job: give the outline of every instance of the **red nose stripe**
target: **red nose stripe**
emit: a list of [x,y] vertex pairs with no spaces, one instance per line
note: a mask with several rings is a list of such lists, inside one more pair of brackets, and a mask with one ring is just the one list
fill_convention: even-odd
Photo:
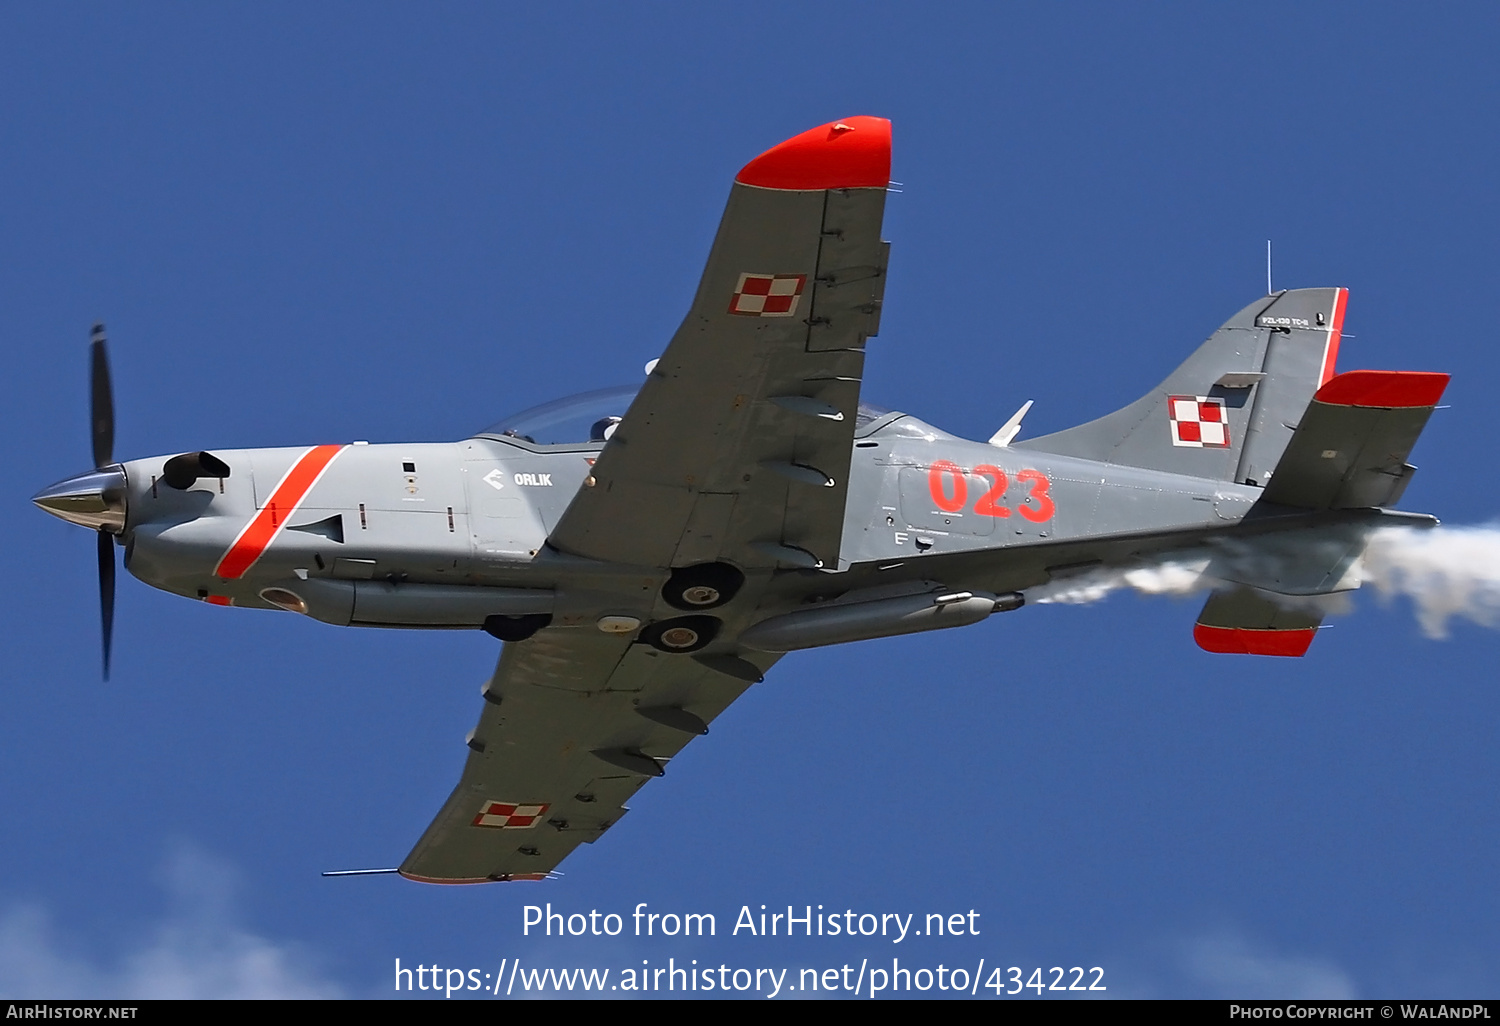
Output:
[[320,445],[311,449],[296,462],[273,492],[266,504],[244,529],[221,560],[215,571],[216,576],[225,579],[239,579],[257,561],[333,459],[345,447],[341,445]]

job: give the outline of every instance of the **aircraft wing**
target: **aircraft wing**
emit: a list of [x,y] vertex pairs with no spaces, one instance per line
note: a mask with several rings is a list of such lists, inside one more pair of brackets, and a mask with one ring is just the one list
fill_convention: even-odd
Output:
[[[542,879],[580,843],[594,841],[627,811],[623,803],[650,778],[663,774],[666,763],[751,684],[691,658],[662,654],[618,636],[591,630],[550,629],[525,642],[505,645],[494,675],[484,688],[485,702],[460,781],[437,816],[399,868],[403,877],[432,884]],[[754,653],[755,668],[766,670],[779,656]]]
[[874,117],[854,117],[803,133],[752,160],[737,176],[692,307],[602,452],[592,473],[548,540],[559,551],[604,561],[662,568],[725,559],[744,567],[836,565],[866,338],[877,332],[888,250],[880,235],[890,164],[890,123]]

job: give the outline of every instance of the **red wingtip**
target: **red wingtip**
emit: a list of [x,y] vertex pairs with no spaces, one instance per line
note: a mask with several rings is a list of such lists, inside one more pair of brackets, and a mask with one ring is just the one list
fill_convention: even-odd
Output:
[[1209,652],[1227,654],[1249,654],[1294,657],[1305,656],[1317,632],[1316,628],[1285,630],[1234,628],[1213,626],[1199,623],[1194,628],[1194,638],[1199,647]]
[[1333,378],[1320,388],[1314,396],[1316,401],[1332,405],[1384,408],[1429,407],[1437,405],[1450,378],[1449,374],[1429,372],[1406,372],[1359,370],[1343,373]]
[[781,190],[819,190],[839,188],[885,187],[889,184],[891,157],[891,124],[889,120],[868,116],[855,116],[826,124],[797,135],[760,155],[744,167],[735,179],[741,184]]

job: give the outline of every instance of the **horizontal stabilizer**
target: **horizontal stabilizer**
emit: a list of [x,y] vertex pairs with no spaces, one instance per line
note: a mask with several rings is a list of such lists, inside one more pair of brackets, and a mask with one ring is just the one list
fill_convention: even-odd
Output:
[[1265,502],[1310,509],[1337,509],[1387,506],[1397,502],[1416,470],[1405,461],[1449,381],[1448,374],[1420,372],[1352,371],[1330,379],[1314,396],[1264,491]]
[[1321,615],[1303,610],[1285,610],[1255,591],[1246,588],[1233,591],[1214,593],[1207,601],[1194,629],[1194,637],[1199,647],[1209,652],[1231,654],[1248,654],[1299,657],[1305,655],[1321,622]]

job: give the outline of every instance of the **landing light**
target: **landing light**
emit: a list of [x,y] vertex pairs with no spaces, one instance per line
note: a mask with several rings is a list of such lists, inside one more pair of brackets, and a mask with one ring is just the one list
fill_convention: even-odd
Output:
[[305,615],[307,611],[307,605],[304,599],[287,589],[271,587],[260,591],[260,597],[273,605],[286,610]]

